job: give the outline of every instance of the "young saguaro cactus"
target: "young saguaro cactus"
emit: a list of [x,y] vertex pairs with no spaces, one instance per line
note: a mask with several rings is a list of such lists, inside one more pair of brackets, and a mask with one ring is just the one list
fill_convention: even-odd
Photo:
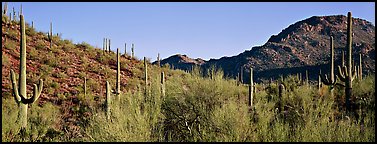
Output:
[[279,101],[278,99],[278,107],[279,113],[281,111],[282,105],[281,107],[282,103],[282,99],[284,94],[285,87],[281,82],[278,87],[279,91],[278,92]]
[[132,42],[131,53],[131,58],[134,58],[134,44]]
[[334,95],[334,87],[336,83],[336,81],[334,71],[334,47],[333,38],[331,35],[330,40],[330,55],[331,59],[330,66],[330,80],[326,74],[323,76],[324,75],[320,74],[321,81],[324,82],[322,83],[330,87],[330,94],[332,98]]
[[339,72],[338,70],[339,75],[339,79],[344,82],[345,82],[346,105],[346,109],[348,113],[350,110],[350,100],[352,93],[352,82],[354,79],[356,75],[356,70],[352,70],[352,68],[355,68],[352,65],[352,16],[351,12],[348,12],[347,29],[347,59],[346,66],[341,67],[339,66],[338,65]]
[[252,108],[253,104],[253,94],[254,90],[253,75],[253,68],[250,68],[250,78],[249,93],[249,108]]
[[119,102],[120,100],[120,59],[119,48],[117,48],[117,70],[116,85],[116,94]]
[[147,68],[147,64],[146,57],[144,57],[144,70],[145,84],[145,92],[144,93],[146,97],[148,93],[147,94],[148,88],[147,89],[148,86],[148,76],[147,71],[148,73]]
[[161,72],[161,96],[164,97],[165,97],[165,79],[164,72]]
[[360,51],[359,56],[359,70],[358,68],[359,74],[359,80],[362,80],[362,55]]
[[125,42],[125,49],[124,56],[126,56],[127,52],[127,44]]
[[33,86],[34,86],[33,94],[31,98],[27,98],[26,87],[26,42],[25,25],[24,16],[20,14],[20,23],[21,27],[20,30],[21,34],[20,47],[20,66],[19,71],[18,88],[17,85],[16,78],[15,74],[13,70],[9,71],[11,72],[11,78],[13,90],[13,94],[16,101],[20,109],[18,116],[18,120],[21,121],[21,130],[26,130],[27,124],[27,112],[28,104],[31,104],[35,102],[39,97],[41,93],[43,86],[43,81],[41,78],[39,81],[39,85],[34,84]]
[[103,38],[103,53],[105,53],[106,49],[106,38]]
[[158,53],[157,59],[157,63],[158,67],[162,66],[160,64],[160,54]]
[[108,52],[109,54],[111,50],[110,45],[111,47],[111,42],[109,38],[108,40]]
[[106,113],[107,119],[110,119],[111,111],[110,104],[111,106],[111,96],[110,89],[111,89],[110,85],[108,81],[106,81]]
[[50,22],[50,36],[49,34],[50,38],[49,36],[50,44],[50,48],[52,48],[52,39],[53,35],[52,28],[53,30],[52,26],[52,22]]

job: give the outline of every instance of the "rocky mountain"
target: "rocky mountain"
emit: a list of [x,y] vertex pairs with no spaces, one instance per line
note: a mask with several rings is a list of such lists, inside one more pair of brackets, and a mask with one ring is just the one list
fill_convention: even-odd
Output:
[[[335,15],[333,16],[314,16],[304,20],[295,23],[289,26],[277,35],[271,36],[267,42],[261,46],[257,46],[238,55],[230,57],[223,57],[219,59],[212,59],[208,61],[199,61],[191,59],[186,56],[182,57],[175,55],[161,61],[162,66],[167,63],[175,68],[187,70],[194,65],[201,66],[204,70],[213,65],[222,69],[225,75],[231,77],[236,77],[243,66],[244,73],[249,73],[251,66],[254,71],[254,76],[257,81],[277,78],[281,75],[286,75],[290,74],[303,73],[307,70],[309,71],[309,76],[311,80],[316,80],[320,69],[327,74],[328,70],[328,65],[330,58],[330,36],[334,36],[334,44],[336,64],[340,64],[341,60],[342,50],[345,50],[347,35],[347,17],[343,15]],[[375,26],[371,23],[365,20],[357,18],[353,18],[353,58],[357,66],[360,52],[362,54],[363,74],[371,73],[375,73]],[[244,80],[246,80],[248,75],[244,75]]]

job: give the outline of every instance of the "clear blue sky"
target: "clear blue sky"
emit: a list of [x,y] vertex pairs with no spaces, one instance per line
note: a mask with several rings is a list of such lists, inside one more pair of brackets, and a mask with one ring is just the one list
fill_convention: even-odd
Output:
[[116,51],[117,46],[124,54],[124,43],[127,43],[127,53],[131,48],[131,43],[135,43],[135,55],[140,59],[147,57],[154,61],[159,53],[162,59],[178,53],[187,55],[192,58],[202,58],[206,60],[228,56],[232,56],[251,49],[251,47],[263,45],[272,35],[277,34],[290,25],[298,21],[314,16],[337,15],[346,15],[350,10],[354,17],[365,19],[375,24],[375,2],[299,2],[295,3],[291,2],[280,3],[276,2],[239,2],[235,3],[227,2],[133,2],[82,2],[8,2],[8,13],[14,6],[17,12],[22,4],[24,16],[27,22],[34,21],[35,28],[39,31],[48,32],[50,20],[53,22],[53,32],[62,34],[62,38],[71,40],[76,43],[86,42],[94,46],[102,48],[104,37],[111,39],[111,50]]

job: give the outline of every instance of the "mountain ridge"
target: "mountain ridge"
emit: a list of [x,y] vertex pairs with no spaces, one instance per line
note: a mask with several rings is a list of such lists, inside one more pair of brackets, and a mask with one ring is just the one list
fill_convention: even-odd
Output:
[[[274,69],[291,69],[295,67],[318,67],[312,70],[319,72],[319,69],[326,69],[326,65],[329,60],[329,42],[330,36],[334,36],[334,44],[336,64],[341,63],[341,51],[346,45],[346,41],[347,17],[343,15],[331,15],[329,16],[314,16],[301,20],[290,25],[279,33],[270,37],[266,43],[260,46],[256,46],[237,55],[201,61],[199,66],[194,58],[185,57],[191,61],[176,63],[168,58],[161,60],[161,65],[168,64],[176,69],[189,70],[195,65],[207,69],[213,65],[223,70],[225,75],[235,78],[240,71],[240,67],[248,69],[252,66],[258,82],[261,75],[261,79],[270,79],[259,74],[265,71],[270,71]],[[363,71],[367,73],[370,72],[375,73],[375,27],[371,22],[358,18],[353,18],[353,34],[353,59],[358,62],[358,53],[362,53],[362,58],[364,66]],[[281,73],[282,75],[295,74],[296,72]],[[313,80],[318,74],[309,76]],[[302,70],[297,72],[302,73]]]

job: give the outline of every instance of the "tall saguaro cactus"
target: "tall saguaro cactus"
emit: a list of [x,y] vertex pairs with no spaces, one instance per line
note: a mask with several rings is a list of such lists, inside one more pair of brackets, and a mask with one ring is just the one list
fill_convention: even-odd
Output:
[[161,96],[164,97],[165,97],[165,79],[164,72],[161,72]]
[[103,38],[103,53],[105,53],[106,45],[106,38]]
[[249,93],[249,108],[252,108],[253,104],[253,94],[254,90],[253,75],[253,68],[250,68],[250,78]]
[[320,75],[322,82],[326,85],[330,87],[330,94],[332,98],[334,95],[334,87],[336,83],[336,81],[334,73],[334,47],[333,36],[331,36],[330,39],[330,55],[331,59],[330,66],[330,80],[326,74],[323,76],[321,73]]
[[21,121],[21,130],[26,130],[27,124],[27,112],[28,104],[31,104],[35,102],[39,97],[41,93],[43,86],[43,81],[41,78],[39,81],[39,85],[33,84],[34,88],[32,97],[30,98],[27,97],[26,88],[26,42],[25,25],[24,16],[20,14],[20,24],[21,26],[20,31],[21,35],[20,46],[20,65],[19,72],[18,87],[17,84],[15,74],[13,70],[9,71],[11,72],[11,78],[13,90],[13,94],[16,101],[20,109],[18,116],[18,120]]
[[339,71],[339,79],[344,82],[345,82],[346,105],[346,109],[348,113],[350,109],[350,100],[352,93],[352,82],[354,79],[356,74],[354,73],[357,71],[351,69],[355,67],[352,66],[352,17],[351,12],[348,12],[347,29],[347,59],[346,66],[342,67],[338,66]]
[[306,70],[306,85],[309,86],[309,77],[308,70]]
[[117,48],[117,70],[116,85],[116,93],[118,100],[119,102],[120,100],[120,59],[119,52],[119,48]]
[[111,109],[110,110],[111,100],[110,89],[111,89],[110,85],[108,81],[106,81],[106,113],[107,119],[110,119]]
[[109,38],[108,40],[108,52],[109,54],[111,50],[110,45],[111,47],[111,42]]

